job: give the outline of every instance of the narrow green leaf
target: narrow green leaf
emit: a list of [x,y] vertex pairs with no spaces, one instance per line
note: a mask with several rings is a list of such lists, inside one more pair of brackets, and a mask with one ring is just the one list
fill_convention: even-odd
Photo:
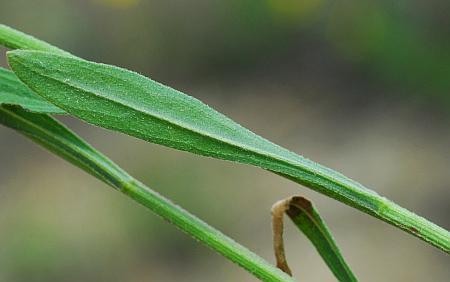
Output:
[[33,92],[25,85],[19,80],[13,72],[0,67],[0,105],[5,104],[14,105],[18,105],[30,111],[40,113],[62,114],[66,113],[60,109],[46,101],[38,95]]
[[[56,121],[48,116],[27,114],[17,108],[11,107],[0,107],[0,121],[24,133],[53,152],[117,189],[122,190],[123,183],[132,182],[132,178],[111,161],[98,152],[74,134],[69,131]],[[14,73],[6,69],[0,68],[0,104],[16,105],[28,110],[39,113],[56,113],[63,114],[65,112],[45,101],[39,96],[34,93],[17,78]],[[30,123],[39,124],[41,128],[47,128],[48,134],[42,135],[47,138],[38,138],[36,132],[36,128],[29,127]],[[27,122],[27,126],[23,126],[23,121]]]
[[317,210],[310,201],[303,197],[296,196],[277,202],[272,208],[273,229],[274,239],[274,249],[278,267],[290,275],[291,272],[286,259],[283,240],[283,216],[285,212],[297,227],[302,231],[315,247],[327,265],[339,281],[346,282],[353,282],[357,280],[341,254],[339,249],[331,233],[325,223],[320,216]]
[[295,281],[288,276],[249,250],[223,234],[180,207],[176,205],[138,181],[134,179],[114,163],[96,150],[56,120],[47,115],[28,112],[16,106],[0,106],[0,123],[18,131],[44,147],[120,191],[176,226],[180,229],[242,267],[263,281]]
[[24,33],[2,24],[0,24],[0,44],[8,48],[14,49],[35,50],[47,51],[59,54],[68,56],[72,56],[71,54],[44,41],[37,39],[30,35]]
[[254,165],[268,170],[306,186],[400,228],[416,236],[446,252],[450,251],[450,232],[412,213],[339,173],[313,162],[272,143],[248,130],[194,98],[133,72],[117,67],[85,61],[81,59],[46,52],[17,50],[8,52],[9,63],[16,75],[29,87],[42,97],[71,114],[89,123],[128,134],[151,142],[202,155]]

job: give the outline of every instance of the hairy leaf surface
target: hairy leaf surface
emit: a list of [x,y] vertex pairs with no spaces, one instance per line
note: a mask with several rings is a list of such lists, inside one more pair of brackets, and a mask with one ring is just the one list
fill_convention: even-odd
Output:
[[118,131],[158,144],[207,156],[258,166],[276,173],[338,200],[394,225],[422,239],[447,252],[450,248],[450,236],[449,232],[382,197],[358,183],[330,169],[304,158],[257,135],[192,97],[133,72],[109,65],[99,64],[77,58],[47,52],[18,50],[8,52],[9,63],[16,74],[24,83],[42,97],[71,114],[92,124]]

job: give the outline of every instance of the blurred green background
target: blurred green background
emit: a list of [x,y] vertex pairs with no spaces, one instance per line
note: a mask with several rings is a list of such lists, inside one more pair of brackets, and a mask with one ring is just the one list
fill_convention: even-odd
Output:
[[[197,97],[249,128],[273,141],[343,173],[440,225],[450,230],[450,21],[448,0],[417,1],[315,0],[146,1],[132,0],[73,0],[11,1],[1,0],[0,5],[0,22],[34,35],[87,59],[129,68]],[[182,233],[125,197],[10,130],[1,127],[0,136],[0,281],[256,281],[253,277]],[[272,262],[270,207],[277,200],[295,194],[304,195],[313,200],[329,224],[349,263],[361,281],[449,281],[449,256],[394,228],[344,205],[260,169],[196,156],[150,144],[119,134],[92,127],[70,118],[63,118],[71,127],[139,179]],[[295,276],[301,281],[334,281],[333,277],[310,244],[291,224],[287,224],[287,254]],[[0,65],[7,65],[2,51]]]

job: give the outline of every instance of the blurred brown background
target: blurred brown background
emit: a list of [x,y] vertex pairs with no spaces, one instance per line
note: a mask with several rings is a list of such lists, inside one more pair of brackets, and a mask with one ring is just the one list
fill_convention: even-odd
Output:
[[[197,97],[247,127],[275,142],[343,173],[449,230],[450,198],[450,2],[446,0],[412,1],[241,0],[214,1],[75,0],[11,1],[1,0],[0,5],[0,22],[34,35],[85,58],[129,68]],[[21,136],[2,127],[0,136],[0,281],[256,281],[253,277],[136,204],[78,169],[43,150]],[[119,134],[92,127],[73,119],[64,118],[77,132],[139,179],[269,260],[273,262],[269,209],[276,200],[295,194],[307,196],[314,201],[331,228],[346,258],[361,281],[446,281],[450,279],[449,256],[390,226],[310,190],[256,168],[200,157],[150,144]],[[287,224],[287,254],[298,281],[334,281],[333,277],[308,241],[291,224]],[[2,51],[1,64],[7,65]]]

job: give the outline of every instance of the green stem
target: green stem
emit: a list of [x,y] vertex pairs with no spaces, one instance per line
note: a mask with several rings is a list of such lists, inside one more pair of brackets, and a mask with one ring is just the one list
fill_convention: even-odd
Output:
[[[419,216],[403,208],[348,178],[327,168],[301,158],[296,155],[286,151],[282,159],[278,154],[268,153],[264,151],[245,151],[245,153],[256,154],[256,157],[233,158],[227,155],[208,153],[192,150],[195,153],[226,159],[259,166],[335,199],[393,225],[425,241],[447,253],[450,253],[450,233],[446,230]],[[13,48],[47,51],[60,54],[74,56],[54,46],[6,26],[0,24],[0,44]],[[141,136],[133,135],[148,141]]]
[[411,234],[416,236],[425,241],[437,247],[447,253],[450,253],[450,233],[446,230],[422,217],[417,215],[410,211],[386,199],[383,206],[378,211],[379,215],[377,217],[402,229]]
[[[293,279],[274,266],[214,228],[136,180],[109,159],[97,151],[57,121],[47,115],[29,113],[18,108],[7,106],[0,106],[0,122],[20,132],[55,153],[111,186],[117,189],[160,216],[180,229],[245,269],[263,281],[294,281]],[[40,40],[4,25],[0,24],[0,44],[12,49],[23,49],[49,51],[67,55],[71,54]]]
[[[296,168],[294,166],[292,176],[272,170],[271,171],[288,179],[308,187],[318,192],[326,195],[392,225],[409,233],[447,253],[450,253],[450,235],[449,231],[410,211],[400,206],[386,198],[377,194],[376,193],[361,186],[360,184],[348,179],[344,182],[342,177],[336,177],[331,174],[325,177],[320,175],[315,175],[311,177],[298,177]],[[355,185],[363,189],[355,190]]]
[[142,184],[138,182],[129,182],[122,192],[153,211],[195,238],[204,243],[224,256],[241,266],[254,275],[264,281],[295,281],[277,268],[268,263],[261,258],[212,227],[186,211],[171,203]]
[[16,130],[41,145],[125,194],[163,218],[194,238],[208,246],[222,255],[245,269],[263,281],[294,281],[293,279],[263,259],[214,228],[136,180],[118,166],[60,123],[48,115],[31,113],[14,106],[0,106],[0,123]]

